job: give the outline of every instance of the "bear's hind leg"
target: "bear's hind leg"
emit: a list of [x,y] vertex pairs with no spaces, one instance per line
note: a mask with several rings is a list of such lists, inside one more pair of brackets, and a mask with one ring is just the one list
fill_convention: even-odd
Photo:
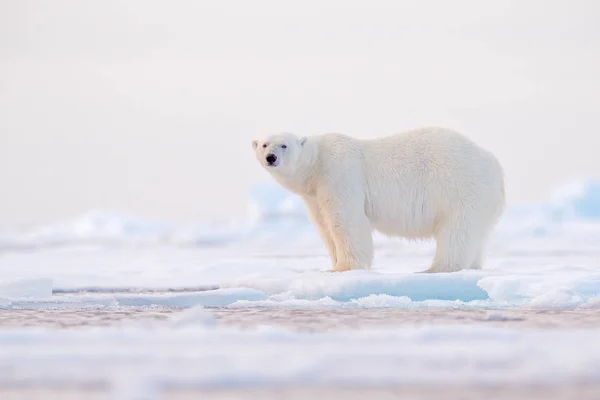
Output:
[[476,263],[481,252],[482,244],[482,238],[477,236],[477,234],[466,220],[458,220],[440,228],[436,234],[436,251],[432,266],[424,272],[429,273],[450,272],[454,272],[465,269],[471,269]]
[[475,248],[476,249],[474,259],[469,268],[474,270],[481,269],[484,263],[485,255],[489,234],[489,232],[479,237],[478,243]]

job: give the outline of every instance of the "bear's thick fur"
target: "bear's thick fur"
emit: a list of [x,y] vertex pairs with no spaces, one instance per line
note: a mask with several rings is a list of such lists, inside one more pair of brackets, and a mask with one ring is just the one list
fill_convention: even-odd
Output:
[[356,269],[370,269],[373,258],[372,230],[376,230],[388,235],[415,239],[436,238],[436,251],[432,266],[424,272],[449,272],[482,267],[486,242],[505,205],[504,177],[501,165],[492,154],[457,132],[440,128],[422,128],[366,141],[335,133],[300,138],[288,133],[277,134],[252,142],[258,161],[282,186],[302,197],[312,220],[318,229],[331,257],[333,271],[344,271]]

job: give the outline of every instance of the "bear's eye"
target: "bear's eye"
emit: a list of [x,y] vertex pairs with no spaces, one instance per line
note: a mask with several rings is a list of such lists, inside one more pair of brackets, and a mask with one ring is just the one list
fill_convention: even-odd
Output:
[[267,148],[267,144],[263,144],[262,146],[263,148]]
[[281,148],[285,149],[288,147],[284,144],[280,146],[282,147]]

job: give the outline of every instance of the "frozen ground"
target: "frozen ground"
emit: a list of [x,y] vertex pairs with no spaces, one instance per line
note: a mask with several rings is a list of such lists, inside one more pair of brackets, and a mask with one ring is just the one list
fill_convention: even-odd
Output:
[[185,397],[184,390],[218,390],[210,396],[237,396],[237,390],[253,389],[254,398],[269,398],[262,390],[289,390],[288,396],[301,396],[301,390],[337,391],[349,388],[368,390],[372,398],[386,398],[385,390],[405,390],[404,398],[454,393],[461,399],[461,388],[486,391],[490,387],[502,387],[508,398],[550,398],[566,391],[579,398],[600,398],[600,347],[596,346],[600,331],[600,183],[580,182],[560,189],[547,203],[509,207],[492,240],[485,270],[423,276],[414,272],[427,268],[433,254],[434,243],[412,243],[376,236],[377,254],[373,270],[334,274],[321,272],[329,267],[325,251],[297,200],[271,185],[257,186],[249,210],[249,219],[241,223],[177,226],[97,212],[53,226],[0,230],[0,393],[3,399],[39,386],[42,398],[66,398],[73,389],[109,393],[117,398],[153,398],[167,390]]
[[0,382],[0,398],[56,399],[83,398],[153,399],[172,398],[243,399],[320,398],[435,399],[597,399],[600,394],[600,350],[596,344],[600,328],[600,314],[594,310],[554,310],[406,309],[222,309],[152,309],[147,307],[79,310],[0,310],[0,368],[3,372]]

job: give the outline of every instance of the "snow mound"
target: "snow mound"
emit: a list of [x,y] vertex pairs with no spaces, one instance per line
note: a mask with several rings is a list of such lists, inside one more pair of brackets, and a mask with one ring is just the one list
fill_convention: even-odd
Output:
[[[93,211],[73,219],[17,232],[5,229],[0,232],[0,249],[25,249],[51,247],[55,248],[84,245],[100,245],[104,247],[115,247],[127,245],[183,245],[203,247],[224,246],[242,242],[258,243],[263,242],[280,243],[284,240],[300,240],[304,243],[321,242],[314,227],[310,222],[301,198],[291,193],[272,180],[267,180],[252,187],[249,193],[246,218],[239,221],[225,221],[178,224],[140,219],[120,213]],[[564,233],[565,227],[575,227],[575,234],[583,222],[587,225],[586,229],[592,233],[600,233],[600,181],[589,180],[572,183],[558,188],[552,198],[544,203],[512,205],[507,207],[493,237],[537,237]],[[380,236],[376,232],[375,239],[378,244]]]
[[209,246],[228,244],[243,237],[248,231],[248,224],[244,222],[227,221],[207,223],[187,224],[173,224],[165,222],[146,220],[118,213],[97,211],[93,211],[71,220],[35,227],[25,231],[9,233],[4,232],[0,237],[0,248],[11,249],[55,247],[55,248],[84,245],[99,245],[105,247],[116,247],[126,245],[157,245],[161,244],[180,245]]
[[62,224],[58,224],[41,229],[37,231],[38,237],[43,238],[50,238],[67,240],[80,239],[106,239],[132,237],[140,237],[157,236],[169,229],[167,224],[158,222],[146,221],[139,219],[135,219],[127,215],[122,214],[97,211],[93,211],[87,213],[80,217]]
[[413,301],[436,300],[458,300],[466,302],[476,300],[484,300],[488,298],[487,293],[477,285],[481,276],[477,274],[460,273],[450,274],[382,274],[364,271],[350,271],[343,274],[327,273],[308,273],[278,278],[266,278],[255,277],[241,278],[229,283],[223,283],[223,287],[230,286],[252,288],[258,290],[270,296],[285,294],[295,299],[310,300],[316,300],[327,298],[340,302],[346,302],[374,295],[385,295],[395,297],[406,297]]
[[291,193],[275,182],[269,181],[257,183],[250,191],[250,197],[247,209],[248,216],[251,221],[258,222],[288,220],[303,222],[307,221],[307,217],[303,203],[300,197]]
[[554,223],[551,218],[549,207],[543,204],[524,204],[516,206],[507,207],[502,216],[494,232],[495,236],[501,236],[508,237],[516,235],[523,236],[539,237],[544,235],[551,231]]
[[137,242],[144,241],[154,243],[164,241],[169,235],[173,228],[166,223],[137,219],[124,214],[98,211],[91,211],[81,216],[68,220],[47,225],[40,226],[23,232],[15,233],[12,238],[4,238],[4,247],[26,248],[31,247],[55,247],[82,244],[120,244],[126,242]]
[[535,237],[564,234],[566,230],[573,234],[585,236],[584,230],[589,233],[596,235],[600,233],[600,181],[588,180],[582,180],[569,183],[558,187],[548,201],[531,204],[520,204],[507,207],[495,232],[495,236],[511,237],[517,235]]
[[584,274],[551,273],[547,275],[531,274],[486,274],[460,273],[433,275],[373,274],[369,276],[319,279],[315,277],[304,276],[291,279],[277,279],[247,280],[240,285],[256,288],[266,293],[269,299],[256,301],[241,299],[229,306],[236,308],[250,307],[329,308],[391,308],[462,307],[467,308],[488,307],[511,308],[525,307],[534,308],[562,308],[597,307],[600,303],[600,274]]
[[250,197],[247,207],[247,222],[251,227],[245,239],[257,244],[261,242],[277,243],[285,240],[317,237],[314,227],[310,223],[303,202],[300,197],[288,191],[272,180],[256,184],[250,191]]
[[600,220],[600,181],[588,180],[590,181],[577,181],[561,187],[556,190],[553,196],[552,203],[552,209],[554,218],[561,221],[570,219],[585,220]]
[[0,231],[0,248],[8,249],[15,248],[64,247],[74,245],[89,245],[116,246],[128,244],[166,244],[208,246],[225,245],[249,238],[267,239],[297,232],[299,227],[310,227],[302,200],[271,180],[256,185],[250,190],[246,218],[240,221],[226,221],[177,224],[143,219],[120,213],[95,210],[75,218],[46,225],[38,226],[19,232]]
[[52,296],[53,279],[47,278],[23,278],[7,281],[0,281],[0,298],[9,299],[36,298],[47,298]]
[[527,274],[483,277],[477,285],[485,290],[494,304],[504,305],[537,307],[542,308],[564,307],[568,308],[593,304],[600,295],[600,274],[581,275],[581,274],[549,273],[543,276],[536,274]]

